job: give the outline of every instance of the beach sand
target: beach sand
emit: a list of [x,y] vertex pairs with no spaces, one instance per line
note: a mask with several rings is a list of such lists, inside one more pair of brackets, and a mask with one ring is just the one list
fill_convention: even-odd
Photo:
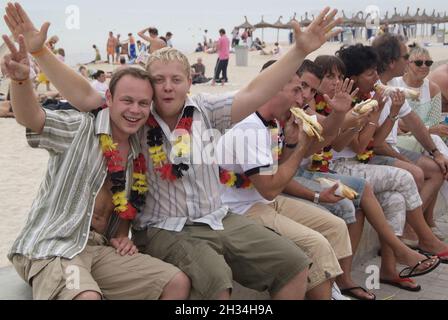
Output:
[[[25,223],[30,207],[45,173],[48,159],[48,154],[45,150],[31,149],[28,145],[25,138],[25,129],[16,123],[14,119],[8,119],[0,118],[0,200],[2,208],[0,212],[0,268],[9,265],[6,255],[15,239]],[[263,56],[256,52],[249,52],[248,67],[235,67],[235,55],[231,55],[228,71],[229,83],[224,86],[217,84],[214,88],[209,84],[204,84],[192,86],[191,91],[192,95],[199,92],[216,93],[237,90],[249,82],[259,71],[262,65],[272,57],[270,56]],[[216,54],[195,53],[188,55],[191,64],[196,62],[197,57],[201,56],[206,67],[206,76],[211,77],[217,58]],[[448,47],[429,47],[434,61],[441,61],[448,58]],[[328,43],[310,56],[311,59],[320,54],[332,54],[340,47],[340,43]],[[105,64],[101,64],[88,67],[112,71],[115,67]],[[7,83],[3,81],[0,92],[5,93]]]

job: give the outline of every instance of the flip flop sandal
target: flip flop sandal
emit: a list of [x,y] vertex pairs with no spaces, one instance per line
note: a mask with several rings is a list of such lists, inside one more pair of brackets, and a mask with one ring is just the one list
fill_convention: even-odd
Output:
[[[367,291],[367,290],[362,287],[358,286],[359,287],[353,287],[344,289],[340,289],[341,293],[344,295],[360,300],[376,300],[376,298],[375,294],[372,293]],[[366,298],[363,296],[357,295],[352,291],[356,289],[360,289],[367,293],[368,294],[373,296],[373,299]]]
[[428,258],[418,262],[415,266],[411,267],[406,267],[400,271],[399,276],[399,278],[403,279],[406,278],[410,278],[424,275],[434,270],[439,266],[441,262],[439,258],[430,266],[426,269],[421,271],[417,270],[418,267],[427,262],[434,261],[434,259],[432,258]]
[[441,252],[437,254],[432,253],[425,251],[421,249],[418,249],[418,251],[422,254],[426,255],[427,256],[436,256],[439,258],[440,262],[444,264],[448,264],[448,250]]
[[384,279],[380,279],[380,283],[385,284],[387,284],[398,288],[401,289],[414,292],[417,292],[421,290],[421,287],[422,286],[418,285],[415,287],[411,287],[403,285],[402,283],[411,283],[416,284],[409,278],[395,278],[397,279],[390,280]]

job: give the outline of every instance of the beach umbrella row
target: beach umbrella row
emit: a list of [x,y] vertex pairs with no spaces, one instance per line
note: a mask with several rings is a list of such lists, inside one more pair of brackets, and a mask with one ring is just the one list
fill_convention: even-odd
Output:
[[[423,24],[439,24],[448,23],[448,17],[445,11],[443,15],[440,13],[436,13],[434,9],[431,15],[426,14],[426,9],[424,9],[421,15],[419,7],[414,15],[410,15],[410,9],[408,6],[405,14],[401,15],[397,13],[397,8],[394,8],[394,13],[389,19],[389,12],[386,12],[385,16],[379,19],[381,24],[400,24],[404,25]],[[309,17],[307,12],[305,12],[305,17],[299,21],[296,18],[296,12],[288,23],[282,23],[282,16],[279,17],[276,22],[272,23],[266,22],[262,16],[261,21],[255,24],[250,24],[246,16],[244,16],[245,22],[238,26],[237,28],[263,29],[267,28],[282,29],[291,29],[291,21],[297,21],[304,27],[308,26],[313,21]],[[345,13],[342,9],[342,26],[363,27],[366,25],[366,21],[369,17],[369,14],[365,15],[363,11],[359,11],[349,18]]]

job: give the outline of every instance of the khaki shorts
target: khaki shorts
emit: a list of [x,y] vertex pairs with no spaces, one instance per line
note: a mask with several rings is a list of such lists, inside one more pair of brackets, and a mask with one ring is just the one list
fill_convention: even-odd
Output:
[[309,282],[307,287],[308,291],[327,280],[332,279],[343,273],[338,260],[352,255],[350,239],[347,227],[344,220],[335,216],[328,211],[317,206],[308,201],[304,201],[280,196],[278,196],[274,202],[270,204],[256,203],[245,213],[247,217],[275,231],[291,240],[307,254],[311,259],[313,264],[309,271]]
[[208,225],[202,224],[186,225],[181,232],[169,231],[156,228],[150,228],[140,231],[134,231],[134,242],[141,251],[166,261],[175,265],[190,277],[192,284],[191,299],[213,299],[224,290],[231,289],[233,279],[245,287],[260,291],[269,290],[271,294],[277,292],[295,276],[308,268],[311,262],[304,252],[291,241],[240,215],[230,214],[223,219],[224,230],[213,231]]
[[31,260],[21,255],[16,255],[12,258],[12,262],[19,275],[32,286],[34,299],[39,300],[57,299],[62,300],[72,300],[81,293],[87,291],[95,291],[107,299],[158,299],[166,285],[180,270],[175,267],[160,260],[141,253],[132,255],[120,256],[113,247],[108,246],[105,237],[92,231],[89,236],[89,240],[85,249],[71,260],[59,257],[42,260]]

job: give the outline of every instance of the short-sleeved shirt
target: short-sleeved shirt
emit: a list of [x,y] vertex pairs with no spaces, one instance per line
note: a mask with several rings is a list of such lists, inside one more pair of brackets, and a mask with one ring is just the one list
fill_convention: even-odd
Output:
[[[221,203],[220,196],[220,188],[219,169],[213,152],[214,148],[213,135],[209,129],[216,129],[221,134],[231,126],[231,108],[235,94],[236,92],[218,95],[200,94],[186,99],[184,109],[188,106],[194,106],[192,131],[193,135],[189,169],[185,172],[183,177],[174,181],[163,180],[155,170],[152,161],[148,156],[148,151],[144,152],[147,159],[149,191],[147,197],[145,206],[134,222],[132,227],[137,230],[143,230],[149,227],[154,227],[172,231],[181,231],[186,223],[205,223],[215,230],[223,230],[222,219],[228,214],[228,208]],[[153,107],[152,112],[164,133],[164,142],[163,147],[165,152],[169,157],[173,144],[166,138],[171,136],[171,132],[168,126],[160,117]],[[148,149],[146,139],[148,128],[146,127],[144,136],[141,142],[144,149]]]
[[[27,139],[30,146],[47,150],[50,156],[46,174],[33,203],[25,226],[14,243],[8,256],[10,260],[14,254],[21,254],[30,259],[45,259],[58,256],[70,259],[82,251],[87,244],[94,207],[95,199],[107,176],[106,160],[104,158],[99,141],[99,134],[111,134],[109,109],[104,109],[98,113],[96,119],[92,113],[82,113],[73,110],[67,111],[55,111],[45,110],[46,114],[45,124],[42,133],[37,134],[27,130]],[[130,150],[126,170],[126,189],[129,195],[132,183],[132,159],[136,158],[140,152],[139,138],[135,135],[130,138]],[[117,215],[113,214],[105,235],[110,238],[115,233],[119,220]]]
[[[272,153],[272,140],[270,132],[263,121],[258,114],[253,114],[238,123],[219,140],[217,147],[217,158],[220,164],[223,169],[248,176],[259,173],[262,169],[270,167],[274,164]],[[239,214],[243,214],[248,210],[256,203],[271,203],[267,200],[254,188],[246,189],[239,189],[223,186],[221,198],[223,203],[228,206],[232,212]]]
[[[379,120],[379,124],[382,125],[387,118],[390,113],[390,109],[392,104],[392,99],[388,98],[382,111]],[[398,121],[396,121],[390,133],[386,139],[387,143],[395,145],[397,143],[398,129]],[[412,112],[412,110],[408,102],[405,101],[398,114],[398,118],[402,118],[408,115]],[[399,87],[400,83],[398,78],[394,78],[386,84],[389,86],[395,87]]]

